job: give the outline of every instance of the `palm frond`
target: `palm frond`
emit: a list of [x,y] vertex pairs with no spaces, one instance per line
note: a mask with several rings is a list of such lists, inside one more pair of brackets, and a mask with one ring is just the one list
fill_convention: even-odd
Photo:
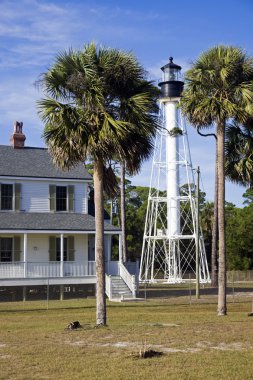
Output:
[[145,80],[146,72],[133,55],[116,49],[110,49],[99,47],[94,43],[90,43],[79,51],[70,50],[59,54],[51,68],[42,76],[41,85],[46,96],[38,102],[39,115],[45,125],[43,136],[57,165],[66,168],[87,157],[106,162],[117,157],[126,161],[130,172],[138,171],[142,161],[151,153],[153,146],[152,140],[158,127],[157,116],[158,109],[156,102],[158,92],[152,82]]
[[193,64],[191,69],[186,72],[186,83],[181,102],[182,111],[193,125],[198,126],[202,125],[205,127],[220,120],[225,120],[230,118],[234,118],[241,122],[245,122],[252,112],[253,94],[253,60],[246,55],[242,49],[236,47],[220,45],[213,48],[202,54]]
[[227,126],[226,131],[225,153],[226,157],[225,172],[228,179],[233,182],[238,183],[244,186],[247,186],[253,183],[253,132],[245,126],[235,123]]

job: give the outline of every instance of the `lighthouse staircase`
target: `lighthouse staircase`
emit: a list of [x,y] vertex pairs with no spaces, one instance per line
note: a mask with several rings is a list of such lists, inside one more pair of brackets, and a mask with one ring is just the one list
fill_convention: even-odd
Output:
[[126,301],[135,300],[138,292],[138,274],[132,275],[124,264],[118,261],[118,267],[117,273],[112,274],[106,274],[106,294],[110,301]]
[[110,281],[111,279],[111,294],[108,293],[110,300],[120,300],[125,298],[129,299],[133,298],[133,295],[131,290],[120,276],[111,276]]

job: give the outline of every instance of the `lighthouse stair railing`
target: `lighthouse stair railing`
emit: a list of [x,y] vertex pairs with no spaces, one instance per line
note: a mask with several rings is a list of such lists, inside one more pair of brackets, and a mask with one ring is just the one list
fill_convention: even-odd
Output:
[[128,271],[124,264],[121,262],[119,262],[119,272],[120,276],[126,284],[130,290],[132,294],[133,298],[136,298],[136,280],[135,275],[131,275]]
[[[119,286],[118,292],[116,293],[120,293],[120,289],[123,285],[124,283],[124,294],[132,295],[131,296],[131,298],[136,298],[136,296],[138,288],[138,279],[136,275],[131,275],[126,267],[122,262],[118,262],[118,271],[117,275],[112,275],[106,274],[106,295],[107,295],[109,299],[113,299],[113,296],[116,291],[115,286]],[[120,284],[121,281],[121,286]]]

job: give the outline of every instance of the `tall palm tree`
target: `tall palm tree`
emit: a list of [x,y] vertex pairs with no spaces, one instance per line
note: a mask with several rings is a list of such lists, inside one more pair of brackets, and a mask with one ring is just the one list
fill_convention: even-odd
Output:
[[135,157],[143,158],[146,154],[146,146],[152,149],[152,136],[155,132],[157,127],[156,116],[153,112],[155,106],[153,96],[148,92],[140,92],[131,97],[131,107],[138,122],[141,133],[136,129],[135,124],[119,117],[119,109],[121,105],[121,96],[123,89],[127,89],[130,81],[145,79],[145,71],[132,54],[114,49],[98,47],[93,43],[85,46],[83,50],[65,52],[57,56],[54,65],[41,77],[41,84],[47,97],[38,102],[40,116],[45,125],[43,136],[57,166],[67,169],[88,158],[93,159],[94,169],[94,187],[96,242],[96,269],[97,283],[96,298],[97,302],[96,321],[97,325],[106,325],[104,234],[104,218],[103,214],[104,204],[103,192],[105,167],[108,162],[116,157],[126,161],[128,169],[134,171]]
[[[253,119],[249,118],[243,127],[237,123],[229,124],[226,128],[225,155],[225,174],[226,178],[243,186],[253,186]],[[215,193],[213,222],[212,233],[211,273],[211,285],[217,288],[218,284],[217,250],[218,224],[218,187],[217,158],[217,144],[216,145],[215,176]],[[217,138],[215,134],[204,134],[199,131],[199,127],[197,130],[200,135],[205,137],[210,136],[214,136],[217,142]]]
[[232,119],[245,122],[252,112],[253,90],[253,60],[250,58],[239,48],[231,46],[217,46],[200,55],[200,56],[193,64],[191,69],[186,72],[186,88],[183,95],[181,103],[183,111],[191,123],[196,126],[203,127],[208,127],[216,123],[217,133],[218,178],[218,221],[219,243],[219,264],[218,287],[218,315],[226,315],[227,311],[226,300],[226,252],[225,229],[225,150],[224,146],[225,142],[225,127],[228,120]]

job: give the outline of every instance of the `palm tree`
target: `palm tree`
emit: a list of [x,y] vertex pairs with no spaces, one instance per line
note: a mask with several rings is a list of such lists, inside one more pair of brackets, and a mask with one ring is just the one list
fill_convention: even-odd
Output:
[[[253,186],[253,119],[250,117],[243,127],[237,124],[239,123],[229,124],[226,128],[225,157],[226,162],[225,165],[225,175],[227,179],[244,186]],[[217,144],[216,144],[215,177],[215,193],[213,222],[212,233],[211,273],[211,285],[217,288],[218,284],[217,252],[218,218],[218,190],[217,186],[218,184],[217,161]],[[200,135],[205,137],[210,136],[214,136],[217,143],[217,138],[215,134],[204,134],[199,131],[199,127],[197,130]]]
[[237,120],[244,123],[252,112],[253,90],[253,60],[250,58],[239,48],[231,46],[217,46],[200,55],[200,57],[193,64],[191,69],[186,72],[186,88],[181,100],[181,104],[183,111],[191,123],[196,126],[203,127],[209,127],[216,123],[217,133],[218,183],[218,222],[219,244],[219,264],[218,287],[218,315],[226,315],[227,311],[226,300],[226,252],[225,229],[225,148],[225,130],[226,122],[231,119]]
[[38,102],[40,116],[45,125],[43,136],[57,166],[67,169],[88,158],[92,160],[94,165],[94,189],[96,240],[96,269],[97,283],[96,298],[97,302],[96,319],[97,325],[106,325],[105,276],[104,245],[104,200],[103,195],[105,167],[114,157],[119,157],[127,162],[129,170],[134,169],[134,157],[145,158],[146,146],[152,147],[152,133],[154,134],[157,126],[156,117],[153,112],[155,107],[152,95],[147,92],[132,96],[131,105],[141,128],[141,133],[137,133],[135,124],[119,118],[119,109],[121,105],[120,95],[124,88],[128,88],[129,78],[140,80],[145,78],[145,73],[142,67],[133,55],[119,50],[99,47],[92,43],[85,46],[83,50],[65,52],[57,56],[54,64],[42,77],[40,82],[46,97]]

